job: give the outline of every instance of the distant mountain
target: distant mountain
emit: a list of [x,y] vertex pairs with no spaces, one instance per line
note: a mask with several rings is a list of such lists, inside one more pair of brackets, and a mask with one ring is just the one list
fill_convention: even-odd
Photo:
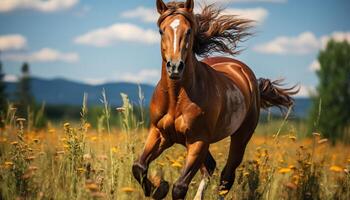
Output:
[[[68,105],[81,106],[84,92],[88,93],[88,105],[101,105],[102,91],[104,87],[106,93],[107,99],[112,106],[120,106],[122,103],[120,93],[127,93],[132,103],[138,104],[139,100],[138,93],[138,85],[133,83],[120,82],[97,85],[92,85],[61,79],[54,79],[50,80],[38,78],[32,78],[31,81],[32,92],[37,102],[45,102],[50,105]],[[310,98],[297,98],[294,109],[293,115],[299,117],[305,117],[308,113],[311,103]],[[148,105],[152,96],[154,86],[145,84],[139,84],[144,94],[146,106]],[[8,82],[6,87],[7,93],[12,95],[10,99],[14,98],[14,93],[16,90],[16,83]],[[277,114],[279,111],[273,108],[272,112]]]
[[[54,79],[50,80],[38,78],[31,78],[31,84],[32,92],[37,102],[45,102],[50,105],[75,105],[79,106],[82,105],[83,95],[85,91],[88,95],[88,105],[101,105],[102,92],[104,88],[106,92],[107,99],[112,106],[118,106],[122,104],[120,93],[124,93],[128,94],[131,101],[137,104],[139,100],[138,93],[138,84],[121,82],[113,83],[109,83],[98,85],[90,85],[82,83],[67,80],[63,79]],[[144,84],[140,84],[141,89],[145,96],[146,104],[148,103],[152,94],[154,87],[150,85]],[[8,94],[10,94],[11,99],[14,99],[14,95],[16,88],[17,83],[8,82],[6,89]]]

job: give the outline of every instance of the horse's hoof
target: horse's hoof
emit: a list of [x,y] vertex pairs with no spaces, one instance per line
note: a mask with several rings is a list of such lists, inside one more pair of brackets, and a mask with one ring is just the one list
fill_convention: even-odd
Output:
[[152,197],[153,199],[160,200],[165,198],[169,190],[169,183],[166,181],[162,180],[157,188],[156,187],[152,195]]

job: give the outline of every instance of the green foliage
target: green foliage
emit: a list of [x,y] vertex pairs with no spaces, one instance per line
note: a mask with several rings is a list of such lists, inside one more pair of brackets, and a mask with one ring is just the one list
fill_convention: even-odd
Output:
[[326,49],[321,51],[318,58],[320,65],[320,70],[316,72],[319,79],[319,85],[317,88],[317,94],[313,99],[313,108],[311,114],[311,121],[310,125],[314,131],[319,131],[334,142],[338,138],[345,139],[346,130],[349,130],[350,116],[350,61],[350,44],[345,41],[343,42],[336,42],[331,39],[327,45]]

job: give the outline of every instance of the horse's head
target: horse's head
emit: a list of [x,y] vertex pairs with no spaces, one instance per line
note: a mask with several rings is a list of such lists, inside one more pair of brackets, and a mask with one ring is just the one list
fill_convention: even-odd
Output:
[[192,50],[194,34],[193,28],[194,22],[194,17],[193,13],[194,1],[192,0],[188,0],[185,2],[173,2],[166,4],[161,0],[157,0],[157,9],[160,15],[160,17],[158,21],[159,31],[161,35],[161,48],[163,61],[164,61],[167,73],[170,79],[176,80],[181,79],[184,71],[186,67],[187,60],[192,54]]

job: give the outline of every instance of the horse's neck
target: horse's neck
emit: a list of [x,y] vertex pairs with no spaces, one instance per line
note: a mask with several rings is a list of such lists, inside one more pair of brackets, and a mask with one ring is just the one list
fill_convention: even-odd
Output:
[[173,81],[169,79],[164,67],[164,62],[163,64],[163,68],[162,73],[161,82],[163,86],[163,90],[167,92],[169,101],[169,107],[168,112],[175,115],[176,104],[177,105],[180,98],[183,98],[182,92],[186,92],[187,93],[193,91],[193,87],[195,87],[196,80],[196,75],[195,71],[199,64],[198,60],[193,56],[188,60],[186,64],[186,68],[184,72],[183,77],[181,81]]

